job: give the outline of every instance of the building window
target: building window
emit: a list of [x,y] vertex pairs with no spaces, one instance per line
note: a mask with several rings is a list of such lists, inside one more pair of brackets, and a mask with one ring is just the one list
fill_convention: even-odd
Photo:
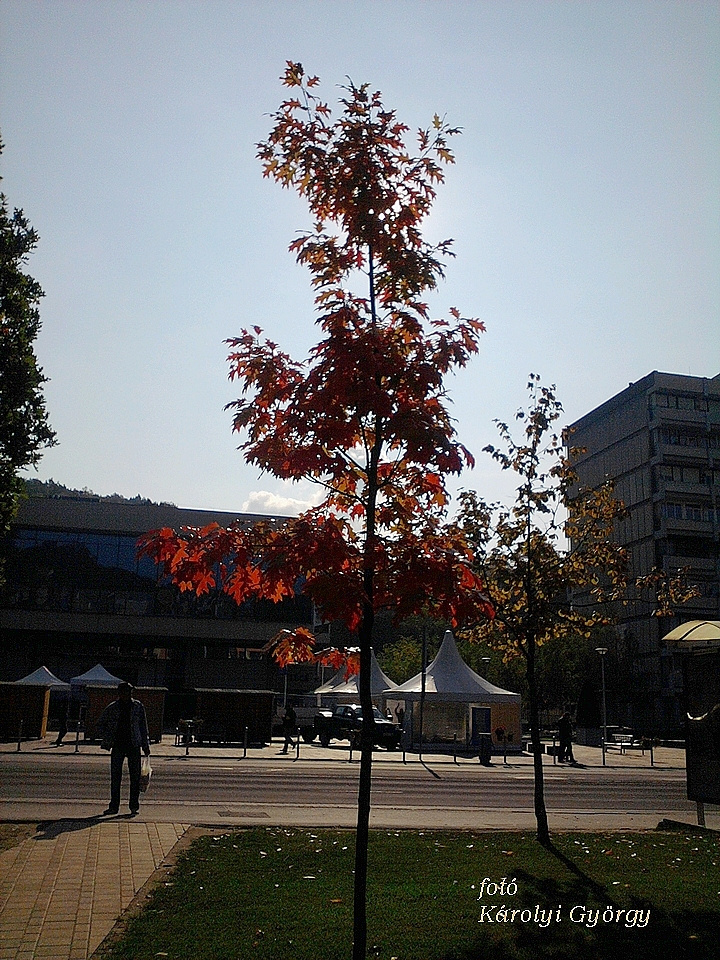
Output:
[[713,522],[716,516],[717,511],[711,506],[702,506],[698,504],[689,504],[667,503],[662,505],[661,510],[662,516],[668,519],[693,521],[698,522]]
[[664,445],[704,448],[706,443],[704,435],[697,433],[690,433],[684,430],[675,429],[663,427],[660,432],[660,440]]
[[659,474],[661,479],[667,482],[681,483],[695,485],[710,485],[713,481],[713,471],[696,467],[692,467],[673,464],[662,464],[659,470]]
[[717,559],[717,546],[711,538],[697,537],[671,537],[668,543],[668,555],[686,558],[709,559]]
[[170,649],[166,647],[145,647],[143,650],[143,655],[145,659],[168,660],[171,658]]
[[[708,401],[704,397],[658,393],[653,395],[653,406],[690,411],[703,412],[708,412]],[[711,404],[716,401],[710,401]]]

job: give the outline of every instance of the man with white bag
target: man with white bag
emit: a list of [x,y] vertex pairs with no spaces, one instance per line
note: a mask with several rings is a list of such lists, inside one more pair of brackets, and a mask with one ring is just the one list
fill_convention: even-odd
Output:
[[139,813],[139,802],[141,767],[141,750],[147,758],[150,754],[148,725],[144,706],[141,702],[132,698],[133,686],[128,683],[121,683],[118,687],[118,698],[107,706],[99,719],[98,728],[102,738],[101,748],[111,751],[111,796],[110,803],[103,815],[114,815],[118,813],[120,804],[120,792],[124,760],[127,759],[130,781],[129,807],[132,815]]

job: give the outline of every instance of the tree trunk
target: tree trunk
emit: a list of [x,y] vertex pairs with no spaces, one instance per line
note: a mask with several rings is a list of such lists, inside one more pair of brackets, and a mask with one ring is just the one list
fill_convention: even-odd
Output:
[[[363,583],[365,595],[362,620],[358,632],[360,651],[359,696],[362,712],[361,741],[361,760],[358,797],[355,860],[353,930],[353,960],[365,960],[367,948],[367,891],[369,828],[374,731],[374,722],[371,683],[372,663],[372,637],[374,622],[374,589],[376,514],[378,490],[378,469],[383,443],[382,420],[377,412],[374,418],[374,436],[367,466],[367,488]],[[374,281],[374,258],[372,245],[368,245],[369,291],[373,331],[377,323]],[[381,386],[380,374],[376,374],[377,386]]]
[[373,731],[374,725],[371,686],[371,642],[374,613],[370,605],[365,612],[359,632],[360,656],[359,690],[363,716],[361,732],[361,759],[358,796],[355,856],[353,936],[353,960],[365,960],[367,947],[367,888],[369,833],[369,820],[371,804],[371,785],[373,750]]
[[550,845],[550,838],[547,814],[544,797],[544,780],[540,737],[539,708],[535,672],[535,659],[536,647],[534,638],[527,638],[527,676],[530,706],[530,729],[533,758],[534,778],[534,809],[537,826],[537,837],[539,842],[546,847]]

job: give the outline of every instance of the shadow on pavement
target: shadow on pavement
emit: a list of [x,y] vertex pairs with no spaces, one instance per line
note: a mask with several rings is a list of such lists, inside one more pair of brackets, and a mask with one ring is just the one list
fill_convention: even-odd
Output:
[[[102,822],[106,822],[111,819],[124,819],[125,817],[115,817],[111,818],[98,815],[98,816],[69,819],[65,819],[44,823],[38,824],[36,839],[41,840],[52,840],[63,834],[82,830]],[[128,813],[127,819],[131,818]]]

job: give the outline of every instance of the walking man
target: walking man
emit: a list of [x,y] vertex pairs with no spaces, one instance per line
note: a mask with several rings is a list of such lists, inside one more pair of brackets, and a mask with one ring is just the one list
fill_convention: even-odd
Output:
[[572,723],[570,713],[566,710],[558,722],[559,744],[560,751],[559,758],[559,762],[575,763],[572,748]]
[[132,698],[133,686],[128,683],[121,683],[118,687],[118,699],[108,705],[101,716],[98,725],[102,739],[101,748],[110,750],[111,766],[111,797],[109,807],[104,811],[104,815],[113,815],[118,813],[120,804],[120,792],[124,761],[127,759],[130,782],[129,808],[132,815],[139,813],[139,795],[141,764],[141,749],[147,757],[150,753],[149,736],[145,708],[141,702]]
[[291,705],[287,705],[285,711],[283,722],[284,742],[284,746],[281,753],[285,754],[288,752],[288,748],[293,746],[293,740],[296,728],[297,719],[295,711]]

